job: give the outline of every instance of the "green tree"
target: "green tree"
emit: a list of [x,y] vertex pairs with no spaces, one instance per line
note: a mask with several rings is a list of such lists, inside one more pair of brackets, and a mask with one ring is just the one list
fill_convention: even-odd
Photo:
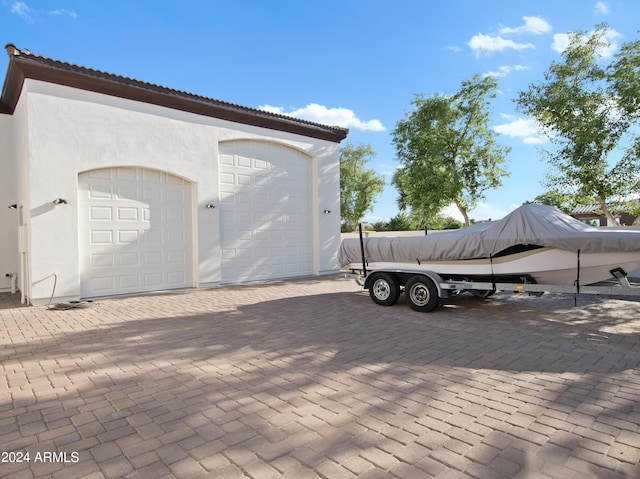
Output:
[[562,61],[553,62],[545,73],[544,81],[530,85],[526,91],[520,92],[516,101],[520,110],[534,118],[555,148],[547,153],[552,170],[547,176],[546,183],[550,189],[584,198],[595,197],[602,211],[612,223],[617,222],[606,203],[613,196],[623,196],[638,189],[640,165],[640,138],[631,134],[631,146],[625,149],[620,160],[614,163],[610,161],[611,154],[628,135],[638,117],[640,86],[640,42],[625,43],[608,66],[603,64],[603,53],[611,46],[605,39],[610,27],[601,23],[592,34],[582,31],[575,32],[569,45],[562,55]]
[[526,201],[525,204],[536,203],[543,204],[556,207],[568,214],[571,214],[575,207],[581,204],[589,204],[596,203],[597,199],[594,197],[580,197],[575,194],[557,190],[548,190],[535,197],[533,201]]
[[408,231],[416,229],[411,222],[409,217],[406,214],[400,213],[395,216],[396,217],[391,218],[387,224],[387,231]]
[[446,230],[459,229],[464,227],[463,223],[455,219],[455,218],[438,215],[438,216],[433,223],[429,225],[430,229],[439,230]]
[[509,174],[501,166],[510,149],[499,147],[495,140],[495,133],[488,127],[490,99],[496,97],[497,81],[489,76],[482,78],[477,75],[471,80],[464,81],[457,92],[451,96],[436,94],[431,96],[417,95],[412,104],[416,107],[398,122],[393,133],[393,140],[401,166],[394,175],[393,182],[400,194],[399,203],[401,210],[410,209],[413,217],[417,217],[422,224],[429,224],[444,207],[454,202],[464,218],[465,227],[470,225],[468,214],[484,196],[486,190],[500,186],[502,177]]
[[381,221],[377,222],[372,225],[374,230],[378,232],[391,231],[407,231],[415,229],[412,224],[408,216],[404,213],[400,213],[387,221]]
[[354,229],[364,216],[367,211],[371,210],[375,202],[375,197],[383,191],[385,183],[384,178],[376,174],[375,170],[365,168],[366,163],[376,155],[369,144],[359,144],[355,146],[348,142],[340,151],[340,212],[345,230],[349,231]]

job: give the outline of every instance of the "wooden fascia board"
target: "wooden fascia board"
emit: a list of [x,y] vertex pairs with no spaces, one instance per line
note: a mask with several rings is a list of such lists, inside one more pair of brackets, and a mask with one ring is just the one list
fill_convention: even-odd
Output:
[[22,57],[18,55],[11,57],[0,107],[0,111],[13,114],[26,78],[70,87],[134,101],[142,102],[186,112],[253,126],[292,133],[338,143],[348,135],[348,129],[335,128],[312,125],[284,117],[261,113],[251,109],[206,98],[141,82],[98,72],[87,73],[76,67],[64,68],[42,60]]

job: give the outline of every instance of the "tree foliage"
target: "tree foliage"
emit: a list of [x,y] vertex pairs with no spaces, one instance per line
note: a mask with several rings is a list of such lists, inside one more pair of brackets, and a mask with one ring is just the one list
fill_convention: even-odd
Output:
[[545,73],[544,81],[529,86],[527,90],[520,93],[516,101],[520,110],[534,118],[555,148],[547,152],[552,170],[547,177],[547,186],[551,189],[581,197],[595,197],[605,215],[615,224],[615,219],[607,206],[607,199],[617,195],[626,195],[639,187],[640,154],[640,139],[636,136],[631,138],[630,146],[625,149],[621,158],[615,163],[611,163],[611,153],[619,147],[623,139],[637,120],[640,110],[638,97],[640,93],[640,41],[625,43],[609,65],[604,65],[603,54],[610,46],[605,40],[609,27],[602,23],[590,34],[584,31],[574,32],[569,46],[562,55],[562,61],[553,62]]
[[406,213],[398,213],[396,216],[387,221],[379,221],[372,226],[375,231],[410,231],[416,229],[409,217]]
[[355,146],[348,142],[340,151],[340,214],[346,230],[353,230],[363,217],[367,211],[371,210],[375,202],[375,196],[382,192],[385,184],[384,178],[376,174],[375,170],[365,168],[366,163],[376,155],[370,144],[359,144]]
[[489,127],[489,100],[496,97],[497,81],[489,76],[482,78],[477,75],[471,80],[464,81],[457,92],[451,96],[436,94],[431,96],[417,95],[412,103],[415,108],[398,122],[393,133],[393,140],[401,166],[394,175],[393,182],[400,192],[399,205],[402,210],[410,209],[413,217],[417,217],[424,224],[430,223],[445,206],[455,203],[465,220],[466,227],[470,224],[468,213],[483,196],[486,190],[500,186],[502,178],[508,174],[501,166],[510,149],[500,147],[495,140],[495,133]]
[[430,230],[442,230],[459,229],[464,226],[462,222],[451,217],[447,217],[439,215],[433,218],[431,223],[425,224],[419,222],[409,214],[401,212],[388,221],[381,221],[372,225],[375,231],[408,231],[423,230],[426,228]]
[[575,207],[581,204],[592,204],[597,202],[596,197],[580,197],[575,194],[557,190],[550,190],[544,192],[537,196],[531,201],[526,201],[525,204],[535,203],[553,206],[570,215],[575,208]]

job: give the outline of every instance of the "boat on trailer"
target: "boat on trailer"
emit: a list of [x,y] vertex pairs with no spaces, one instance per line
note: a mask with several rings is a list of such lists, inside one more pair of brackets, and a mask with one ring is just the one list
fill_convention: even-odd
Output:
[[[499,221],[479,224],[465,229],[413,237],[377,237],[344,239],[340,245],[339,260],[342,268],[361,281],[375,302],[382,305],[392,305],[397,301],[403,289],[410,305],[415,310],[428,312],[436,308],[440,299],[466,290],[484,298],[499,290],[523,291],[538,294],[548,291],[600,294],[640,295],[638,285],[629,283],[627,272],[640,268],[640,229],[631,227],[600,228],[587,225],[550,206],[531,204],[520,207]],[[618,283],[609,282],[614,277]]]

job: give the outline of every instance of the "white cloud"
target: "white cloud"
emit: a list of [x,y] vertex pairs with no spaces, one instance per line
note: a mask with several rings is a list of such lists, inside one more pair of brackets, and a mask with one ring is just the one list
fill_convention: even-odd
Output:
[[77,15],[75,11],[71,10],[67,10],[63,8],[59,9],[57,9],[49,12],[50,15],[62,16],[66,16],[70,18],[77,19]]
[[526,144],[534,144],[532,145],[542,144],[545,140],[543,136],[541,136],[538,126],[533,119],[517,119],[506,123],[494,126],[493,129],[496,133],[503,134],[515,138],[520,138]]
[[610,13],[610,8],[608,4],[604,2],[598,1],[595,5],[594,10],[596,14],[600,14],[605,15],[609,13]]
[[[43,10],[38,10],[31,8],[25,1],[15,0],[9,4],[6,0],[2,0],[1,5],[6,6],[8,5],[12,13],[17,15],[27,22],[32,23],[43,14]],[[74,10],[69,10],[62,8],[49,11],[49,15],[56,16],[65,16],[77,20],[78,16]]]
[[553,35],[553,41],[551,45],[552,49],[560,53],[564,52],[569,45],[571,40],[571,35],[568,33],[559,33]]
[[535,17],[523,16],[524,25],[514,28],[508,27],[504,27],[500,29],[499,33],[503,35],[520,34],[533,34],[538,35],[551,32],[552,28],[550,24],[545,20],[539,17]]
[[527,67],[520,65],[514,65],[510,66],[500,66],[497,71],[490,71],[485,74],[485,76],[504,77],[514,71],[519,71],[526,70]]
[[21,17],[26,21],[31,22],[33,21],[33,15],[35,11],[31,8],[24,2],[20,1],[14,1],[11,5],[11,12]]
[[477,57],[484,53],[488,53],[497,51],[501,52],[506,49],[512,49],[518,51],[535,48],[534,44],[530,43],[521,43],[505,37],[528,34],[538,35],[550,33],[552,29],[551,25],[547,21],[542,18],[533,16],[523,16],[524,24],[517,27],[501,27],[497,35],[486,35],[481,33],[475,34],[467,44],[474,52]]
[[[602,58],[612,57],[618,48],[618,44],[616,39],[623,37],[620,33],[613,29],[609,28],[603,35],[602,40],[610,45],[602,48],[598,51],[598,55]],[[571,42],[575,34],[576,33],[571,32],[567,33],[553,34],[553,43],[551,44],[551,48],[559,53],[563,53],[567,48]],[[593,32],[589,32],[590,36]]]
[[531,43],[517,43],[510,39],[506,39],[499,36],[492,36],[479,33],[471,38],[471,40],[467,43],[477,56],[479,56],[483,53],[489,53],[497,51],[502,51],[506,49],[513,49],[518,51],[526,49],[535,48],[535,46]]
[[382,131],[387,130],[380,121],[376,119],[365,121],[358,118],[353,111],[345,108],[328,108],[322,105],[312,103],[303,108],[295,109],[287,112],[283,107],[279,107],[268,105],[259,106],[259,109],[270,112],[323,124],[358,129],[364,131]]

